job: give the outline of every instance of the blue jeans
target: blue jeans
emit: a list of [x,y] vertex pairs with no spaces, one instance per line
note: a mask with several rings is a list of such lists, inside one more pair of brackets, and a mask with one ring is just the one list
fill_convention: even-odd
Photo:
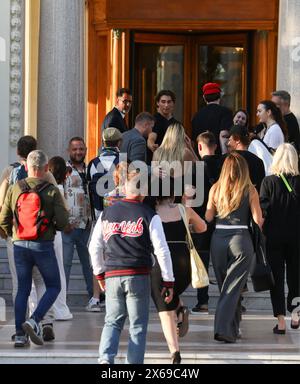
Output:
[[39,302],[36,309],[31,317],[38,323],[42,320],[56,299],[61,289],[60,276],[56,256],[54,250],[52,241],[35,242],[31,241],[18,241],[14,243],[14,257],[18,283],[18,289],[15,301],[15,314],[16,332],[22,331],[22,323],[24,323],[26,319],[26,315],[28,298],[30,294],[32,285],[32,271],[34,266],[37,266],[44,280],[46,291]]
[[75,245],[78,255],[79,259],[81,263],[83,275],[85,279],[87,291],[88,291],[89,297],[93,297],[93,276],[92,269],[90,263],[89,254],[87,245],[90,233],[90,230],[79,229],[75,229],[69,234],[62,233],[63,247],[63,256],[66,282],[68,288],[74,252],[74,247]]
[[143,364],[146,345],[146,338],[149,315],[150,291],[150,275],[134,275],[136,276],[115,277],[106,279],[106,311],[105,324],[102,332],[99,350],[99,361],[106,361],[113,365],[114,359],[117,354],[118,350],[120,336],[126,319],[128,314],[129,320],[129,337],[126,364]]

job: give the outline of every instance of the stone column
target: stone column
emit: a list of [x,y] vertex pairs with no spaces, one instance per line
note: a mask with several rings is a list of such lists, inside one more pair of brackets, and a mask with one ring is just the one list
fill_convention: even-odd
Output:
[[38,115],[38,139],[39,145],[50,157],[55,155],[66,156],[67,143],[72,136],[84,136],[84,109],[84,26],[85,0],[41,0],[40,40],[39,63]]
[[23,109],[22,90],[23,74],[22,63],[23,51],[24,9],[22,0],[3,0],[1,3],[0,26],[0,130],[1,134],[0,147],[0,173],[8,164],[17,160],[16,149],[16,145],[18,140],[23,133]]
[[0,129],[1,133],[0,150],[0,175],[4,167],[6,167],[9,161],[9,94],[10,62],[10,0],[6,0],[1,4],[0,25],[0,117]]
[[280,0],[279,17],[278,53],[277,82],[277,89],[287,90],[291,95],[292,99],[291,110],[294,112],[298,119],[300,118],[300,53],[300,4],[299,0]]

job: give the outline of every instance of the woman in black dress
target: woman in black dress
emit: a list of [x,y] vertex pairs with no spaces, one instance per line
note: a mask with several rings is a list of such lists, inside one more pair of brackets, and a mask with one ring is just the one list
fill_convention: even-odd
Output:
[[[164,303],[164,299],[161,295],[161,273],[157,262],[152,270],[151,281],[152,298],[158,310],[164,334],[170,351],[172,355],[172,363],[180,363],[180,359],[178,336],[182,337],[188,332],[188,308],[184,306],[179,296],[187,289],[191,282],[190,255],[186,240],[186,229],[179,210],[178,204],[174,204],[174,198],[164,197],[157,200],[156,210],[162,221],[167,241],[170,249],[173,265],[173,270],[175,278],[174,293],[173,300],[168,304]],[[193,231],[199,233],[206,231],[206,223],[190,208],[186,208],[186,215],[188,223],[193,226]]]

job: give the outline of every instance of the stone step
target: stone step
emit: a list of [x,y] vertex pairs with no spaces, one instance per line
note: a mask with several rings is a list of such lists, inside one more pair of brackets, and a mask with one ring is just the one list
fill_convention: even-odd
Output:
[[[75,251],[71,273],[68,296],[68,305],[73,306],[83,307],[87,304],[88,298],[85,282],[82,273],[81,265],[76,251]],[[11,296],[12,284],[9,272],[5,242],[0,242],[0,295],[11,304]],[[243,304],[249,309],[258,310],[270,310],[271,308],[270,296],[268,292],[257,293],[253,292],[251,279],[249,276],[247,285],[248,285],[249,292],[244,294],[244,300]],[[190,287],[183,293],[182,298],[188,307],[191,308],[197,303],[197,294],[196,290]],[[209,309],[215,309],[219,295],[218,285],[214,284],[210,284],[209,291]],[[215,277],[212,265],[210,263],[209,270],[210,281],[215,282]]]
[[6,243],[0,239],[0,260],[2,259],[6,259],[7,261],[7,254],[6,247]]
[[[249,292],[244,295],[243,305],[249,310],[272,310],[271,302],[270,297],[268,292],[260,293]],[[74,290],[68,292],[67,298],[67,302],[69,306],[74,307],[86,307],[89,298],[86,290]],[[184,303],[190,310],[196,305],[197,301],[197,296],[195,290],[187,290],[181,297]],[[219,296],[218,292],[209,292],[209,310],[215,310]],[[0,290],[0,297],[4,298],[8,306],[12,304],[11,290]],[[151,300],[151,308],[154,309],[154,305]]]
[[10,274],[9,265],[7,259],[0,259],[0,273],[1,275],[6,274]]
[[[189,316],[189,331],[185,337],[180,339],[180,347],[183,364],[247,363],[248,364],[300,363],[299,331],[290,329],[288,324],[286,336],[274,335],[272,331],[275,321],[271,313],[264,311],[245,314],[241,323],[242,337],[234,344],[219,343],[213,340],[214,322],[214,315],[203,316]],[[89,313],[71,308],[74,317],[72,321],[62,322],[55,322],[56,340],[52,343],[46,343],[41,347],[31,344],[30,348],[23,350],[15,350],[10,339],[14,325],[14,317],[12,309],[8,309],[6,315],[7,320],[0,328],[0,363],[15,364],[27,364],[31,363],[38,364],[97,364],[100,334],[104,323],[104,313]],[[170,364],[170,356],[165,339],[163,335],[157,311],[150,311],[145,360],[145,364]],[[115,363],[124,363],[125,356],[128,346],[128,321],[126,321],[125,326],[120,338],[119,353],[116,359]],[[199,375],[203,374],[203,368],[191,367],[196,369]]]
[[[203,372],[203,368],[199,369],[195,367],[187,368],[189,367],[184,365],[219,364],[272,364],[294,364],[299,366],[300,360],[298,353],[259,353],[255,352],[251,353],[242,351],[237,353],[228,352],[204,353],[181,353],[182,361],[182,370],[185,369],[182,375],[192,375],[199,378]],[[78,351],[77,353],[65,351],[52,352],[46,351],[32,353],[17,351],[4,351],[0,353],[1,359],[1,364],[29,364],[39,365],[50,364],[84,364],[93,365],[97,364],[98,358],[98,352],[82,352]],[[145,367],[140,365],[139,372],[144,372],[144,375],[149,374],[147,367],[149,365],[170,365],[170,354],[166,352],[164,353],[146,353],[144,360]],[[127,366],[125,365],[126,353],[124,352],[118,354],[115,359],[115,364],[118,364],[117,371],[121,369],[119,365],[123,365],[123,370]],[[162,377],[166,378],[166,369],[161,372]],[[103,371],[101,371],[101,375],[106,378]],[[124,371],[120,377],[124,378]],[[177,372],[177,375],[181,374]]]
[[[0,275],[9,274],[10,274],[9,264],[7,258],[1,258],[0,261]],[[71,271],[71,275],[82,275],[82,269],[81,264],[79,260],[73,260],[72,268]]]
[[[70,277],[69,286],[69,291],[71,292],[75,290],[80,290],[84,291],[86,288],[86,284],[84,278],[82,275],[83,274],[77,275],[72,274]],[[12,282],[11,277],[9,273],[0,273],[0,290],[11,290],[12,288]],[[209,289],[209,295],[218,294],[219,294],[219,290],[217,285],[215,284],[210,284]],[[189,292],[193,292],[191,293],[196,296],[196,290],[191,287],[189,287],[184,294],[189,296]],[[247,284],[249,292],[253,291],[251,280],[250,282],[249,280]],[[266,296],[266,292],[263,292],[259,294],[265,296]]]

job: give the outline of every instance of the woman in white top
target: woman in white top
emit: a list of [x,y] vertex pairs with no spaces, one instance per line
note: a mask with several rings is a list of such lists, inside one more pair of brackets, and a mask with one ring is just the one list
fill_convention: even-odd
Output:
[[[63,262],[63,252],[62,239],[61,232],[57,232],[55,236],[54,243],[54,248],[59,268],[61,284],[61,290],[53,306],[55,320],[70,320],[74,317],[70,311],[66,301],[67,292],[66,281]],[[56,156],[49,160],[49,170],[53,175],[56,181],[58,187],[63,197],[64,197],[64,191],[63,184],[66,177],[67,171],[66,163],[62,157]],[[64,199],[65,203],[67,204],[66,200]]]
[[282,144],[287,140],[287,128],[282,116],[280,109],[276,105],[276,104],[269,100],[265,100],[260,102],[257,108],[257,114],[260,123],[264,123],[266,126],[266,131],[263,140],[266,145],[271,149],[275,150]]

